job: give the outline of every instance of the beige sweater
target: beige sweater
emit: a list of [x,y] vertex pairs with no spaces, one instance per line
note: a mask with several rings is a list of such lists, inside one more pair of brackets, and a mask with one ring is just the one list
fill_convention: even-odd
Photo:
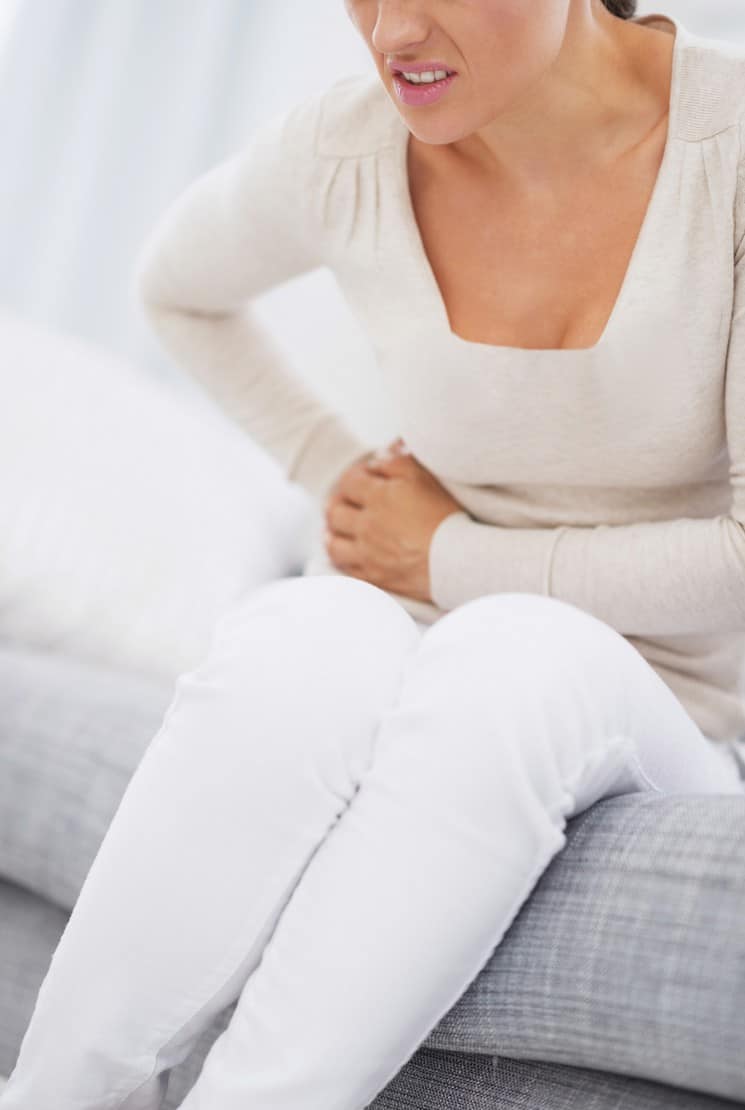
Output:
[[[464,507],[438,525],[430,549],[432,604],[393,594],[417,619],[429,622],[468,599],[491,592],[526,591],[561,598],[598,616],[630,640],[670,686],[707,736],[722,740],[745,734],[743,663],[745,659],[745,48],[698,36],[668,16],[640,17],[676,34],[668,137],[660,173],[614,310],[599,343],[585,350],[524,349],[467,341],[451,333],[445,307],[416,224],[405,171],[408,130],[376,73],[348,76],[261,125],[243,149],[190,184],[165,212],[142,247],[133,280],[153,328],[171,354],[279,464],[321,504],[341,471],[375,443],[364,442],[290,370],[272,336],[253,311],[251,298],[295,275],[327,265],[370,338],[403,440]],[[326,557],[320,529],[305,573],[339,573]]]

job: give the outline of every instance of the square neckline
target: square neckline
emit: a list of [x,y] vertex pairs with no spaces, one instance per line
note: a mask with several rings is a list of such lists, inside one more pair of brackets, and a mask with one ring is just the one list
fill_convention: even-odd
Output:
[[395,151],[397,173],[403,197],[402,222],[423,277],[423,286],[446,340],[473,350],[537,356],[591,356],[599,353],[607,344],[619,321],[620,314],[639,265],[640,260],[667,177],[671,160],[671,153],[678,128],[681,75],[681,41],[685,33],[679,19],[663,13],[649,13],[632,18],[634,22],[644,23],[662,19],[674,26],[671,77],[668,111],[668,125],[662,157],[653,188],[617,296],[599,339],[590,347],[530,348],[465,339],[453,331],[443,296],[426,252],[414,209],[410,188],[407,161],[411,132],[398,114],[399,138]]

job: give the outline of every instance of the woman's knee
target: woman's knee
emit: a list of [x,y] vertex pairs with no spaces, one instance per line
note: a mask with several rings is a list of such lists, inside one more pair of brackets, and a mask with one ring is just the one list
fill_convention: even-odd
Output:
[[506,592],[485,595],[471,600],[449,611],[427,630],[421,643],[441,652],[447,650],[458,659],[460,669],[488,670],[498,683],[512,674],[523,674],[534,679],[536,695],[547,683],[569,681],[572,675],[587,677],[591,674],[616,679],[628,668],[649,667],[636,649],[616,630],[589,612],[560,599],[531,593]]
[[478,629],[487,634],[494,629],[501,631],[511,629],[512,633],[531,642],[537,633],[541,633],[541,642],[545,642],[546,636],[573,637],[598,635],[604,638],[620,636],[615,630],[589,612],[559,598],[526,592],[503,592],[483,595],[463,603],[443,615],[431,627],[438,637],[447,637]]
[[421,633],[411,615],[385,591],[364,580],[344,575],[300,575],[273,580],[245,595],[221,616],[215,628],[215,642],[231,642],[237,645],[259,643],[267,651],[279,649],[287,674],[294,662],[334,679],[343,675],[355,680],[398,671],[398,665],[418,644]]

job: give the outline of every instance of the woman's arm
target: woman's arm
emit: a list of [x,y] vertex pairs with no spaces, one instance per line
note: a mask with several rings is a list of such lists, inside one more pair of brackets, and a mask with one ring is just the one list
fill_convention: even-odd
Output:
[[[622,633],[643,636],[745,631],[745,237],[741,238],[735,257],[735,296],[725,378],[725,415],[733,496],[731,512],[708,519],[683,518],[671,521],[585,527],[514,529],[479,523],[462,511],[447,516],[434,532],[429,549],[430,586],[434,603],[447,610],[467,600],[491,592],[536,592],[568,601],[596,615]],[[741,197],[745,197],[745,175]]]
[[286,359],[268,329],[258,320],[250,299],[290,278],[323,265],[320,222],[312,195],[318,179],[316,144],[322,93],[263,123],[239,152],[196,179],[172,202],[141,247],[134,269],[134,288],[155,333],[177,362],[194,376],[230,416],[279,463],[287,477],[321,500],[343,469],[373,446],[357,437],[340,416],[321,401],[286,364]]

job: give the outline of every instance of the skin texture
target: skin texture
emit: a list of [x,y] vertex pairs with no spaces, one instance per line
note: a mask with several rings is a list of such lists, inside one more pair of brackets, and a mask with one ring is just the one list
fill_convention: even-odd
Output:
[[[600,0],[344,0],[347,14],[369,50],[384,86],[411,133],[410,149],[424,178],[473,198],[465,207],[481,221],[481,239],[488,220],[487,198],[524,231],[520,250],[532,236],[543,245],[545,270],[545,242],[573,209],[592,210],[587,190],[594,188],[596,213],[607,208],[607,189],[627,153],[641,147],[644,136],[660,133],[660,104],[667,104],[663,36],[610,15]],[[462,507],[398,440],[388,461],[365,456],[346,469],[330,492],[325,508],[327,555],[337,569],[403,595],[431,601],[428,562],[430,539],[441,520]],[[460,75],[444,100],[423,109],[405,105],[397,96],[387,61],[402,63],[439,58]],[[635,177],[626,172],[626,189],[638,202],[628,218],[634,232],[639,226],[638,197],[651,170],[640,161]],[[490,286],[477,272],[474,290],[463,289],[462,302],[475,305],[477,288]],[[543,228],[527,224],[537,210],[545,212]],[[485,327],[486,305],[476,319],[474,330]],[[446,246],[451,260],[458,248],[456,235]],[[503,244],[497,248],[509,272],[509,254]],[[646,161],[659,159],[650,142]],[[596,226],[587,228],[587,239],[597,239]],[[456,273],[467,269],[456,257]],[[585,291],[577,288],[580,303]]]

